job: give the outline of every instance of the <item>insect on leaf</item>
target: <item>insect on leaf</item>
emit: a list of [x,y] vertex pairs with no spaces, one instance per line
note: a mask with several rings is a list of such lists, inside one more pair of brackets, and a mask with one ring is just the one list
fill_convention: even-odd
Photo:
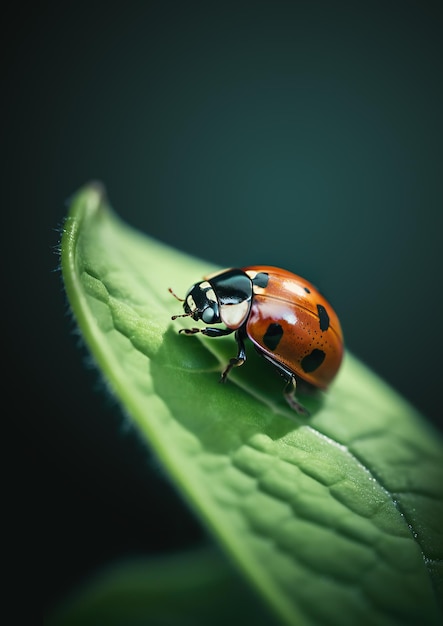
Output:
[[348,352],[338,376],[327,393],[302,399],[311,412],[310,418],[297,416],[282,399],[282,380],[270,365],[249,349],[247,364],[233,372],[225,386],[218,383],[220,372],[237,350],[232,337],[212,339],[199,335],[187,337],[177,331],[189,324],[189,319],[170,320],[182,307],[168,291],[168,287],[183,297],[190,285],[217,269],[156,241],[125,224],[109,206],[102,188],[93,184],[82,189],[73,197],[63,233],[61,255],[64,284],[76,321],[97,364],[122,406],[184,497],[213,537],[282,624],[353,626],[358,623],[381,626],[441,623],[443,487],[441,438],[413,408]]

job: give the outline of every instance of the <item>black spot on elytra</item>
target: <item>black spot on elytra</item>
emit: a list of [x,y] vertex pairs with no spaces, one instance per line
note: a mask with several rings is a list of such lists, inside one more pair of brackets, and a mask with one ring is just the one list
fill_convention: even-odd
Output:
[[283,329],[280,324],[276,323],[271,323],[268,327],[263,337],[263,341],[266,346],[272,351],[276,349],[283,335]]
[[265,288],[268,284],[269,280],[269,274],[265,272],[259,272],[252,281],[254,285],[261,288]]
[[325,351],[315,348],[312,352],[304,357],[301,362],[301,365],[305,373],[309,373],[315,371],[323,362],[325,358]]
[[310,289],[306,287],[304,287],[305,292],[307,293],[311,293]]
[[317,307],[319,318],[320,327],[321,331],[326,331],[329,327],[330,319],[329,321],[329,316],[324,306],[317,303]]

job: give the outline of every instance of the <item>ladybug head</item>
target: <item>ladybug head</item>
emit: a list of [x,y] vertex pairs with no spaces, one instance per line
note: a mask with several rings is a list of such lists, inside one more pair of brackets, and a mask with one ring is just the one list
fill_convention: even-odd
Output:
[[232,330],[237,329],[245,322],[249,314],[252,300],[253,290],[252,280],[243,270],[234,268],[217,273],[200,282],[194,284],[188,291],[184,300],[176,296],[173,291],[169,290],[175,298],[183,302],[184,314],[172,316],[172,320],[178,317],[191,317],[196,321],[202,320],[206,324],[213,324],[222,323]]
[[221,322],[218,302],[216,296],[212,287],[208,281],[203,281],[193,285],[189,290],[185,298],[183,305],[185,316],[190,316],[196,321],[201,320],[206,324],[212,324]]

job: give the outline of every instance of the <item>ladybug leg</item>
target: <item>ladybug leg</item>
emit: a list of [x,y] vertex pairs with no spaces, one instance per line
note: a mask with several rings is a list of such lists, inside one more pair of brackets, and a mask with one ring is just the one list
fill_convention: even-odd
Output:
[[244,364],[246,360],[246,355],[244,341],[244,331],[240,329],[236,331],[235,336],[237,342],[238,350],[237,357],[231,358],[225,369],[221,375],[220,382],[222,383],[226,382],[229,373],[233,367],[238,367]]
[[228,335],[235,331],[232,330],[234,329],[229,329],[227,328],[223,329],[219,328],[205,327],[207,328],[203,328],[200,332],[205,335],[209,337],[219,337]]
[[180,329],[178,333],[183,333],[187,335],[191,335],[199,333],[211,337],[218,337],[227,335],[232,333],[234,331],[231,329],[223,329],[207,327],[205,328],[200,328],[194,327],[189,329]]
[[291,408],[296,411],[299,415],[308,416],[310,415],[309,411],[296,399],[296,392],[297,382],[295,376],[290,370],[274,360],[273,358],[260,352],[260,354],[274,365],[287,382],[283,392],[285,399]]
[[290,407],[294,410],[300,415],[309,416],[310,414],[308,410],[296,399],[296,381],[295,376],[291,375],[284,389],[284,396],[286,400]]

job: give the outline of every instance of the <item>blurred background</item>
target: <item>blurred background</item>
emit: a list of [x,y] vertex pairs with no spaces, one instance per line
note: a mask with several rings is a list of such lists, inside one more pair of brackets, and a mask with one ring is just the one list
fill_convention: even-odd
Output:
[[276,2],[210,3],[206,2],[48,3],[28,7],[7,25],[11,34],[4,58],[6,148],[5,265],[10,297],[4,307],[12,332],[10,370],[19,389],[14,407],[24,406],[31,420],[19,421],[19,450],[29,442],[38,458],[44,460],[45,474],[35,488],[41,503],[27,514],[44,518],[45,604],[50,608],[67,590],[101,565],[130,554],[151,554],[191,545],[203,538],[202,530],[108,397],[76,334],[63,290],[56,251],[69,197],[91,179],[103,181],[116,213],[135,227],[182,250],[222,266],[268,264],[285,267],[316,283],[331,301],[341,319],[348,348],[442,429],[441,401],[443,336],[441,322],[443,194],[442,175],[442,3],[406,0],[395,2]]

